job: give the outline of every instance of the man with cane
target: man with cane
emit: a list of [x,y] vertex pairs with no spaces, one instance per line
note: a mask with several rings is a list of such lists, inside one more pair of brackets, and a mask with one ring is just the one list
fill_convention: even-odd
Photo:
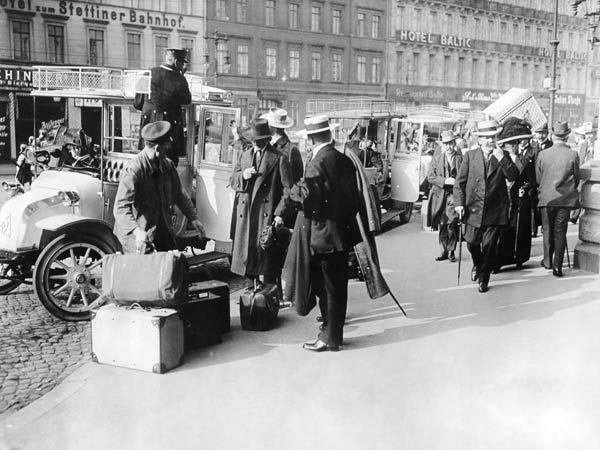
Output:
[[465,217],[466,222],[465,239],[473,260],[471,279],[479,282],[479,293],[487,292],[490,275],[496,264],[497,256],[497,243],[503,226],[508,225],[508,210],[509,202],[506,181],[516,181],[519,171],[507,153],[496,145],[496,137],[502,128],[495,119],[477,123],[478,147],[465,153],[454,187],[455,209],[460,218]]

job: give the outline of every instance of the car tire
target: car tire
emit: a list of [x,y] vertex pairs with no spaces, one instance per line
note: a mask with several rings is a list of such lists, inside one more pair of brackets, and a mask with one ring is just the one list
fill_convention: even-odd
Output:
[[102,273],[101,260],[104,255],[114,253],[118,250],[110,243],[96,236],[88,234],[77,234],[72,236],[62,235],[56,238],[45,247],[39,256],[34,268],[34,288],[38,297],[46,309],[55,316],[63,320],[72,321],[82,321],[91,319],[91,312],[83,309],[101,295],[101,279]]

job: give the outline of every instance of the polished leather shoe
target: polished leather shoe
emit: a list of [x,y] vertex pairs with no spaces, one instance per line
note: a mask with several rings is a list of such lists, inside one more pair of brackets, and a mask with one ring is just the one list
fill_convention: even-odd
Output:
[[448,254],[446,253],[442,253],[441,255],[435,258],[436,261],[440,261],[447,260],[448,258]]
[[319,330],[321,331],[325,331],[327,328],[327,324],[323,323],[319,326]]
[[323,317],[321,316],[317,316],[316,319],[317,322],[323,322]]
[[561,269],[554,269],[553,267],[552,272],[552,274],[556,277],[563,277],[563,273]]
[[552,269],[552,267],[548,266],[544,263],[544,260],[541,260],[540,263],[540,265],[544,268],[548,270]]
[[314,342],[308,342],[303,344],[303,348],[309,350],[317,352],[321,352],[330,351],[334,352],[339,351],[339,346],[331,346],[327,344],[319,339],[318,339]]
[[448,255],[448,259],[452,262],[456,261],[455,253],[454,251],[450,251]]
[[484,293],[488,291],[489,290],[488,283],[482,280],[480,280],[479,283],[478,290],[480,293]]
[[471,280],[473,281],[477,281],[479,277],[478,274],[477,267],[473,266],[471,272]]

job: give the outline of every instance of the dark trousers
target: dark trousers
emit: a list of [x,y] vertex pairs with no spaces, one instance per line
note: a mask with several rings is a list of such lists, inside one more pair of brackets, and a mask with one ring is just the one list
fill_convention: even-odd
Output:
[[458,221],[451,221],[442,225],[442,222],[439,226],[439,240],[440,246],[443,252],[446,253],[450,251],[455,251],[457,245],[459,232],[458,227]]
[[467,248],[471,254],[474,266],[477,268],[479,279],[485,281],[489,281],[491,271],[496,267],[498,255],[498,243],[503,227],[504,226],[483,226],[480,228],[476,228],[467,224],[466,226],[465,239],[467,243]]
[[348,287],[348,252],[335,252],[333,253],[312,255],[310,264],[311,270],[311,282],[313,294],[318,297],[325,330],[319,334],[319,339],[331,346],[338,346],[343,344],[343,328],[346,316]]
[[559,271],[562,267],[566,245],[566,235],[571,209],[559,207],[541,207],[540,210],[542,220],[543,236],[544,263],[546,267],[553,267]]

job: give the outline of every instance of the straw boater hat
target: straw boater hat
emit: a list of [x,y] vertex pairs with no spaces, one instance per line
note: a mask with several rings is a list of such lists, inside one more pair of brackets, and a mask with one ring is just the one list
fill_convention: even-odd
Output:
[[477,136],[484,136],[491,137],[495,136],[502,130],[502,126],[494,119],[490,120],[482,121],[477,123],[477,130],[473,133]]
[[568,124],[568,122],[557,122],[553,127],[552,131],[554,136],[558,137],[559,138],[566,138],[571,132],[571,130]]
[[253,141],[269,138],[271,137],[271,132],[267,121],[263,119],[257,119],[252,121],[251,125],[249,129],[242,134],[247,139]]
[[575,128],[573,128],[573,132],[579,135],[593,134],[595,132],[593,128],[593,126],[591,122],[584,122],[581,127]]
[[338,127],[339,123],[330,124],[329,117],[325,115],[315,116],[304,119],[304,124],[306,128],[298,132],[307,136],[309,135],[327,131],[327,130],[332,131]]
[[293,120],[288,117],[287,111],[281,108],[271,108],[269,112],[261,115],[260,118],[262,119],[266,119],[271,127],[276,128],[280,128],[285,129],[293,126]]
[[449,130],[445,130],[447,131],[442,131],[441,136],[441,142],[444,144],[452,142],[456,140],[456,137],[453,131]]
[[154,144],[158,144],[167,141],[169,138],[169,132],[171,128],[171,124],[167,121],[157,121],[148,124],[143,127],[141,131],[141,136],[146,142]]
[[501,131],[498,136],[498,140],[497,143],[500,144],[506,143],[512,141],[518,141],[522,139],[532,138],[531,126],[528,122],[524,120],[517,117],[509,117],[504,123]]

